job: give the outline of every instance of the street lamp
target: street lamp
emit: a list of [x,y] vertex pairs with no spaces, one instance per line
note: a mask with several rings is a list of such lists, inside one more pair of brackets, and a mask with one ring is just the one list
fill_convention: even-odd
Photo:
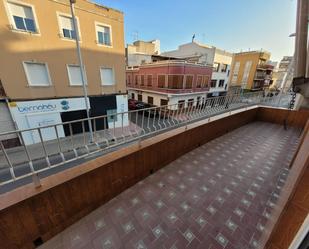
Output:
[[78,57],[79,64],[81,75],[83,90],[85,103],[87,116],[88,124],[89,127],[90,139],[92,143],[94,140],[92,126],[90,118],[90,110],[88,101],[86,83],[87,81],[84,69],[84,65],[82,59],[80,46],[79,41],[80,40],[79,36],[79,32],[77,23],[75,15],[74,5],[76,2],[76,0],[70,0],[70,6],[73,24],[75,32],[76,49]]

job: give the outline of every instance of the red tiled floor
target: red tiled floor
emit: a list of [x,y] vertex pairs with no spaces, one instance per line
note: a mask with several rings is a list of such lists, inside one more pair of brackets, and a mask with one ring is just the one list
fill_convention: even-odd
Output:
[[42,249],[55,249],[85,248],[89,249],[128,248],[168,248],[239,249],[258,248],[259,239],[278,199],[288,173],[288,166],[298,142],[298,131],[292,129],[284,130],[281,126],[273,124],[256,122],[249,124],[212,141],[179,158],[164,168],[125,191],[115,198],[79,221],[40,247]]

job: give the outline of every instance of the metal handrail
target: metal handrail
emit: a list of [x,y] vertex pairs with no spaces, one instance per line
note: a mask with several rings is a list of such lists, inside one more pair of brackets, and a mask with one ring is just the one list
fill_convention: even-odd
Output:
[[[263,105],[280,106],[282,101],[288,102],[289,95],[267,97],[261,92],[238,94],[202,99],[182,104],[178,103],[164,106],[147,108],[139,110],[135,110],[87,118],[34,128],[5,132],[0,134],[0,160],[2,164],[6,162],[4,166],[0,166],[0,186],[33,175],[37,176],[41,172],[87,156],[102,151],[124,144],[145,138],[167,130],[175,128],[206,117],[253,105]],[[11,149],[6,148],[1,140],[1,137],[5,136],[15,134],[20,138],[21,145]],[[27,133],[36,137],[38,141],[36,144],[26,145],[23,135]],[[54,130],[55,139],[49,140],[44,138],[43,130],[52,128]],[[27,168],[30,172],[17,176],[15,171],[17,167],[22,167]],[[85,122],[91,123],[93,130],[93,141],[90,137],[89,132],[86,131]],[[69,135],[61,137],[58,129],[62,129],[68,125]],[[74,134],[73,129],[73,125],[80,125],[82,133]],[[98,129],[97,123],[102,122],[103,129]],[[2,179],[1,173],[6,172],[7,177]],[[56,162],[50,159],[56,157]],[[113,122],[108,122],[111,118]],[[73,153],[73,157],[68,155]]]

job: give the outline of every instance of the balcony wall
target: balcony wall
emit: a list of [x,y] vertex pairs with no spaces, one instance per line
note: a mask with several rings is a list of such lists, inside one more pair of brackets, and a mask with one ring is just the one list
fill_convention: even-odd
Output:
[[210,122],[203,120],[156,136],[150,139],[145,140],[138,144],[134,144],[97,158],[44,179],[40,188],[35,188],[30,184],[10,192],[0,197],[0,242],[4,249],[19,249],[34,248],[33,241],[41,239],[45,241],[50,238],[126,189],[182,155],[211,140],[255,120],[283,123],[284,119],[288,117],[287,124],[302,129],[308,117],[309,112],[292,112],[285,110],[281,110],[265,108],[256,108]]

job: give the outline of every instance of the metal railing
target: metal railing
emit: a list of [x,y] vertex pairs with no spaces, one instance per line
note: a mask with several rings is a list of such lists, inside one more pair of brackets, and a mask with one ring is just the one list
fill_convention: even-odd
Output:
[[[261,104],[266,105],[287,107],[291,95],[264,96],[262,92],[257,92],[209,98],[197,101],[150,108],[94,117],[90,118],[93,132],[93,141],[89,132],[89,119],[83,119],[35,128],[6,132],[0,134],[0,186],[13,182],[26,177],[33,176],[33,182],[38,181],[38,173],[54,168],[101,151],[109,151],[111,148],[136,141],[155,134],[184,125],[191,122],[234,110],[244,107]],[[16,134],[20,140],[21,145],[13,148],[5,148],[3,141],[6,136]],[[30,145],[28,140],[32,141]]]

